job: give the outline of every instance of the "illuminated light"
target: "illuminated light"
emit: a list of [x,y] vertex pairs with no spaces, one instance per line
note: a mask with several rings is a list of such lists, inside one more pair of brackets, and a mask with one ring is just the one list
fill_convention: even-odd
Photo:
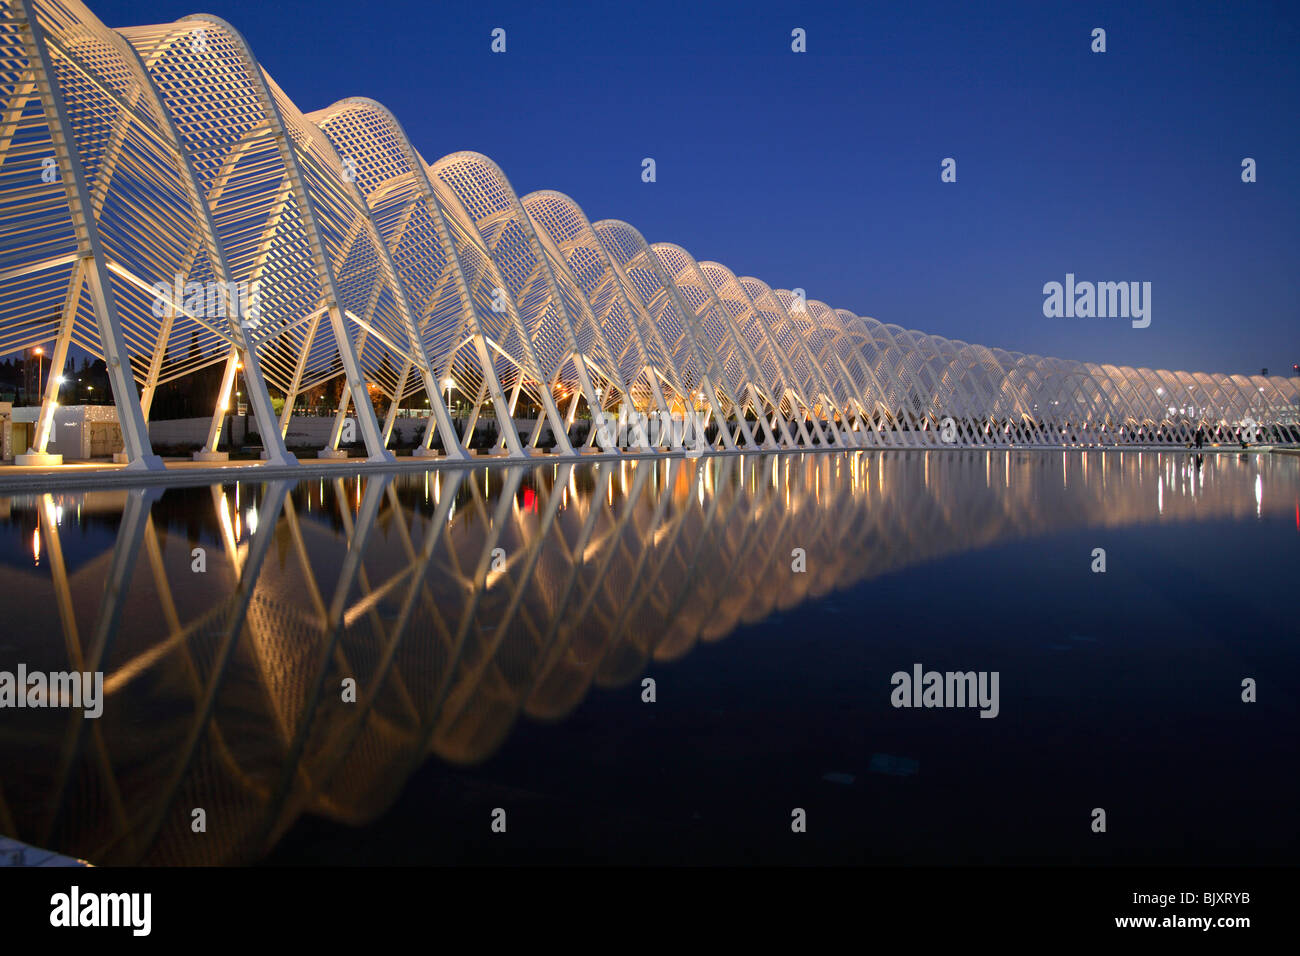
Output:
[[39,566],[41,545],[39,529],[34,529],[33,533],[32,546],[34,561],[35,566]]

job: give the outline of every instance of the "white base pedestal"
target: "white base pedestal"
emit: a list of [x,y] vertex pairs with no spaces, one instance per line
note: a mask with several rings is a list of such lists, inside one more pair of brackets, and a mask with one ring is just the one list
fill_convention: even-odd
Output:
[[22,454],[15,457],[15,464],[21,466],[54,466],[63,464],[63,458],[62,454],[40,453],[29,450],[26,454]]

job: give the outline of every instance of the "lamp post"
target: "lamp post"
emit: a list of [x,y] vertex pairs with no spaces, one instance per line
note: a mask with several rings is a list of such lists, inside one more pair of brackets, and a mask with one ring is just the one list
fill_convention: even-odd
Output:
[[450,413],[451,408],[451,392],[457,386],[453,378],[449,376],[443,380],[442,384],[447,392],[447,406]]
[[38,384],[37,391],[38,395],[43,395],[42,368],[43,370],[43,348],[38,346],[33,350],[38,358]]

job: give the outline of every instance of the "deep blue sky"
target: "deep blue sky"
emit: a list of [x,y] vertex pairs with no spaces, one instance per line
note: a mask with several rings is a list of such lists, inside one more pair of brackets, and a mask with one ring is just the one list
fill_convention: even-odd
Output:
[[[470,0],[200,0],[90,0],[90,8],[110,26],[168,21],[196,11],[217,14],[241,30],[263,65],[305,112],[350,95],[368,95],[391,107],[428,161],[462,148],[482,151],[500,163],[520,195],[545,186],[570,194],[594,221],[610,217],[628,220],[651,241],[676,241],[696,255],[877,319],[966,341],[1093,361],[1212,371],[1287,374],[1300,357],[1300,313],[1295,294],[1300,248],[1300,15],[1296,3],[987,3],[953,2],[681,4],[490,2]],[[1044,318],[1042,286],[1069,273],[1083,280],[1152,282],[1152,324],[1138,331],[1125,320]],[[940,160],[951,155],[959,163],[957,184],[940,183]],[[1239,165],[1246,155],[1258,160],[1258,183],[1242,184]],[[490,53],[490,31],[507,29],[508,53]],[[789,52],[793,27],[807,30],[808,53]],[[1093,27],[1107,29],[1107,53],[1090,52]],[[641,159],[657,161],[658,182],[641,182]]]

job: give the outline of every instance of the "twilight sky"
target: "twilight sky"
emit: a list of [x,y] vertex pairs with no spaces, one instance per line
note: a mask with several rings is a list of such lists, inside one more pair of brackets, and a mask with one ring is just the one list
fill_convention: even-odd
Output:
[[[1300,7],[1293,3],[978,3],[925,0],[875,3],[565,3],[402,0],[89,0],[90,10],[111,26],[169,21],[197,11],[216,14],[242,32],[262,64],[305,113],[357,94],[388,105],[428,161],[462,148],[483,152],[500,163],[520,196],[539,188],[556,188],[577,200],[591,219],[625,218],[651,241],[671,241],[734,270],[880,320],[970,342],[1091,361],[1207,371],[1288,374],[1300,357],[1300,313],[1295,294],[1300,248]],[[1139,330],[1123,318],[1045,318],[1043,286],[1069,273],[1079,281],[1151,282],[1151,324]],[[507,53],[490,53],[491,30],[506,29]],[[791,30],[806,30],[807,53],[791,52]],[[1244,157],[1256,159],[1258,182],[1241,182]],[[957,182],[940,182],[940,163],[955,158]],[[1106,29],[1106,53],[1090,51],[1095,27]],[[645,157],[656,160],[657,182],[641,182]]]

